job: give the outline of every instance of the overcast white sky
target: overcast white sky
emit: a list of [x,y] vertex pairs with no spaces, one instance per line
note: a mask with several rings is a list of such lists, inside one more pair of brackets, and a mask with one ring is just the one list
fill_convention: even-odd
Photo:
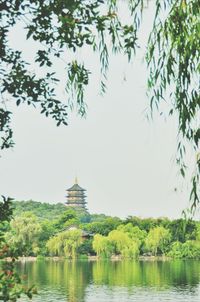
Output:
[[[70,113],[68,127],[56,127],[53,121],[42,116],[34,108],[23,106],[16,108],[8,104],[8,107],[14,110],[13,119],[14,137],[16,145],[12,151],[6,151],[0,159],[0,193],[13,197],[17,200],[33,200],[53,203],[60,202],[65,202],[65,190],[73,184],[76,175],[79,180],[79,184],[87,190],[87,197],[88,207],[91,213],[102,213],[124,217],[131,215],[156,217],[160,216],[179,217],[187,204],[187,187],[178,176],[175,160],[176,144],[176,121],[171,118],[166,121],[157,114],[150,123],[146,118],[145,111],[148,106],[148,99],[146,95],[146,80],[147,72],[142,61],[144,50],[140,50],[136,58],[131,64],[127,64],[125,58],[121,57],[111,58],[108,87],[105,97],[100,97],[98,93],[98,72],[94,70],[97,65],[97,57],[89,55],[84,50],[77,56],[82,56],[93,69],[93,82],[90,86],[87,95],[88,110],[86,119],[82,119],[74,113]],[[29,57],[33,56],[34,46],[26,41],[20,26],[11,33],[11,44],[18,49],[25,49],[25,56]],[[140,44],[144,45],[151,18],[151,9],[146,11],[145,20],[142,30]],[[64,79],[63,62],[59,62],[54,66]],[[163,109],[168,110],[167,106]]]

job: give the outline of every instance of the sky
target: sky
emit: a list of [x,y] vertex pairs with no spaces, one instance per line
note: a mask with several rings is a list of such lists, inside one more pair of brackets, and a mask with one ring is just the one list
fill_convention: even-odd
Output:
[[[56,127],[53,121],[41,115],[38,110],[24,105],[17,107],[8,102],[8,109],[13,110],[13,125],[15,145],[13,150],[5,151],[0,159],[0,193],[14,198],[18,200],[31,200],[53,203],[66,201],[66,190],[73,185],[75,177],[78,177],[79,185],[86,189],[88,208],[91,213],[103,213],[124,218],[130,215],[144,217],[165,217],[174,218],[179,217],[188,204],[189,185],[180,178],[175,161],[177,129],[177,122],[175,118],[165,118],[156,112],[152,120],[148,120],[146,116],[149,106],[149,102],[146,91],[147,72],[143,58],[144,54],[144,46],[147,39],[149,26],[152,20],[152,7],[146,10],[143,25],[140,34],[140,42],[141,48],[132,62],[128,64],[124,56],[111,57],[106,94],[102,97],[99,93],[99,78],[97,56],[90,54],[88,59],[88,54],[86,49],[78,53],[77,57],[82,59],[93,69],[92,82],[88,89],[86,101],[88,106],[86,118],[82,118],[74,112],[69,112],[69,126]],[[10,33],[10,44],[17,49],[23,49],[25,57],[31,60],[37,47],[31,42],[26,41],[21,24]],[[61,78],[64,82],[65,74],[62,62],[56,62],[55,67]],[[169,109],[166,103],[162,108],[166,113]],[[58,93],[63,96],[62,89]]]

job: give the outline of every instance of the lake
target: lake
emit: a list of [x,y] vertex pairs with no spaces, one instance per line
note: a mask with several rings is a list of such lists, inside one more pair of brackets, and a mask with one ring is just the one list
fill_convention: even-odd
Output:
[[[200,261],[185,261],[181,260],[171,261],[85,261],[61,261],[46,260],[41,261],[18,263],[18,271],[23,275],[27,275],[27,281],[29,285],[35,284],[38,290],[38,295],[34,295],[33,301],[38,302],[118,302],[149,302],[166,302],[172,301],[175,302],[196,302],[200,300]],[[27,297],[19,300],[28,302]]]

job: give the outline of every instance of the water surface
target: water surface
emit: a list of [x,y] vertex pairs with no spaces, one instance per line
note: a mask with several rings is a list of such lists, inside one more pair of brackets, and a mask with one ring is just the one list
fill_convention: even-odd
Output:
[[[18,263],[18,269],[21,275],[27,275],[27,281],[29,285],[35,284],[38,290],[38,295],[34,296],[33,302],[113,302],[156,302],[160,301],[165,302],[195,302],[200,301],[200,261],[184,261],[180,260],[174,261],[98,261],[91,262],[85,261],[57,261],[42,261]],[[27,301],[27,298],[23,298],[19,301]]]

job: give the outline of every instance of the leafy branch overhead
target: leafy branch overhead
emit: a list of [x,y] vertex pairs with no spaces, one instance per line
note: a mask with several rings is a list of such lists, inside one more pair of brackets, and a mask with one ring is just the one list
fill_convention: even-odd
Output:
[[[191,210],[195,210],[197,205],[200,201],[199,177],[200,171],[200,152],[199,148],[200,144],[200,80],[199,76],[200,72],[200,46],[199,42],[200,38],[200,0],[181,0],[177,1],[169,0],[167,1],[157,1],[156,6],[156,10],[153,28],[149,37],[148,48],[146,58],[149,69],[149,75],[148,84],[151,95],[150,103],[153,110],[154,107],[160,108],[160,104],[164,99],[170,106],[169,115],[174,114],[178,119],[177,163],[179,164],[182,176],[185,176],[187,166],[185,162],[186,148],[187,141],[192,145],[195,155],[195,170],[192,176],[192,189],[190,198],[192,202]],[[164,10],[168,13],[165,18],[160,18]]]
[[[145,5],[149,2],[155,9],[154,23],[149,30],[149,39],[147,47],[146,60],[149,72],[148,85],[151,109],[159,108],[164,99],[170,106],[169,114],[175,114],[179,123],[178,136],[177,161],[180,166],[180,172],[184,177],[186,170],[185,156],[186,150],[186,141],[190,142],[196,155],[195,171],[192,177],[192,186],[191,197],[194,209],[199,201],[199,185],[200,163],[199,147],[200,135],[200,96],[199,92],[200,50],[199,44],[200,36],[200,0],[165,0],[161,1],[135,0],[120,1],[112,0],[45,0],[2,0],[0,4],[0,85],[1,92],[0,119],[0,142],[1,150],[13,146],[12,131],[10,127],[11,113],[6,106],[7,99],[15,101],[17,105],[24,103],[35,106],[44,114],[56,120],[57,125],[67,124],[68,112],[75,105],[79,114],[84,115],[86,111],[85,91],[90,81],[91,70],[87,67],[87,59],[83,62],[78,62],[76,55],[79,49],[85,48],[89,51],[95,51],[99,56],[101,77],[100,84],[103,93],[106,89],[106,80],[110,53],[121,53],[127,56],[128,61],[132,58],[137,48],[137,37],[142,18]],[[8,35],[13,27],[18,23],[23,24],[27,39],[34,40],[38,48],[35,58],[35,63],[42,71],[43,77],[32,71],[30,62],[24,61],[23,52],[10,48]],[[64,62],[66,69],[66,99],[59,99],[57,95],[57,87],[59,83],[59,75],[55,73],[53,62],[56,58]],[[127,5],[127,13],[126,20],[122,17],[120,7]]]
[[[84,63],[79,63],[75,58],[70,62],[66,62],[63,58],[64,52],[68,51],[76,53],[78,49],[86,46],[99,53],[102,76],[102,89],[105,89],[106,71],[108,67],[108,38],[110,37],[114,52],[122,51],[127,54],[129,59],[136,46],[136,33],[138,26],[136,18],[132,25],[122,24],[117,13],[117,5],[116,1],[75,1],[77,0],[65,1],[56,0],[52,1],[11,0],[1,2],[0,7],[0,50],[1,58],[0,71],[1,93],[1,130],[2,135],[1,140],[1,148],[9,148],[12,144],[12,132],[9,132],[10,113],[4,106],[5,100],[10,99],[15,100],[17,105],[24,103],[39,107],[42,113],[55,119],[58,125],[63,124],[67,124],[68,108],[76,103],[78,107],[78,111],[81,115],[85,115],[85,110],[84,91],[89,82],[89,77],[90,71],[86,68]],[[40,43],[41,47],[37,52],[35,56],[35,61],[44,72],[45,76],[40,78],[36,73],[30,71],[30,62],[26,62],[23,58],[23,53],[13,49],[9,46],[9,41],[8,37],[10,30],[18,23],[23,24],[26,32],[26,37]],[[56,87],[59,81],[54,71],[52,61],[52,57],[59,58],[64,61],[67,70],[66,83],[66,90],[68,94],[68,100],[62,100],[57,97],[56,92]],[[140,0],[135,7],[141,8]]]

